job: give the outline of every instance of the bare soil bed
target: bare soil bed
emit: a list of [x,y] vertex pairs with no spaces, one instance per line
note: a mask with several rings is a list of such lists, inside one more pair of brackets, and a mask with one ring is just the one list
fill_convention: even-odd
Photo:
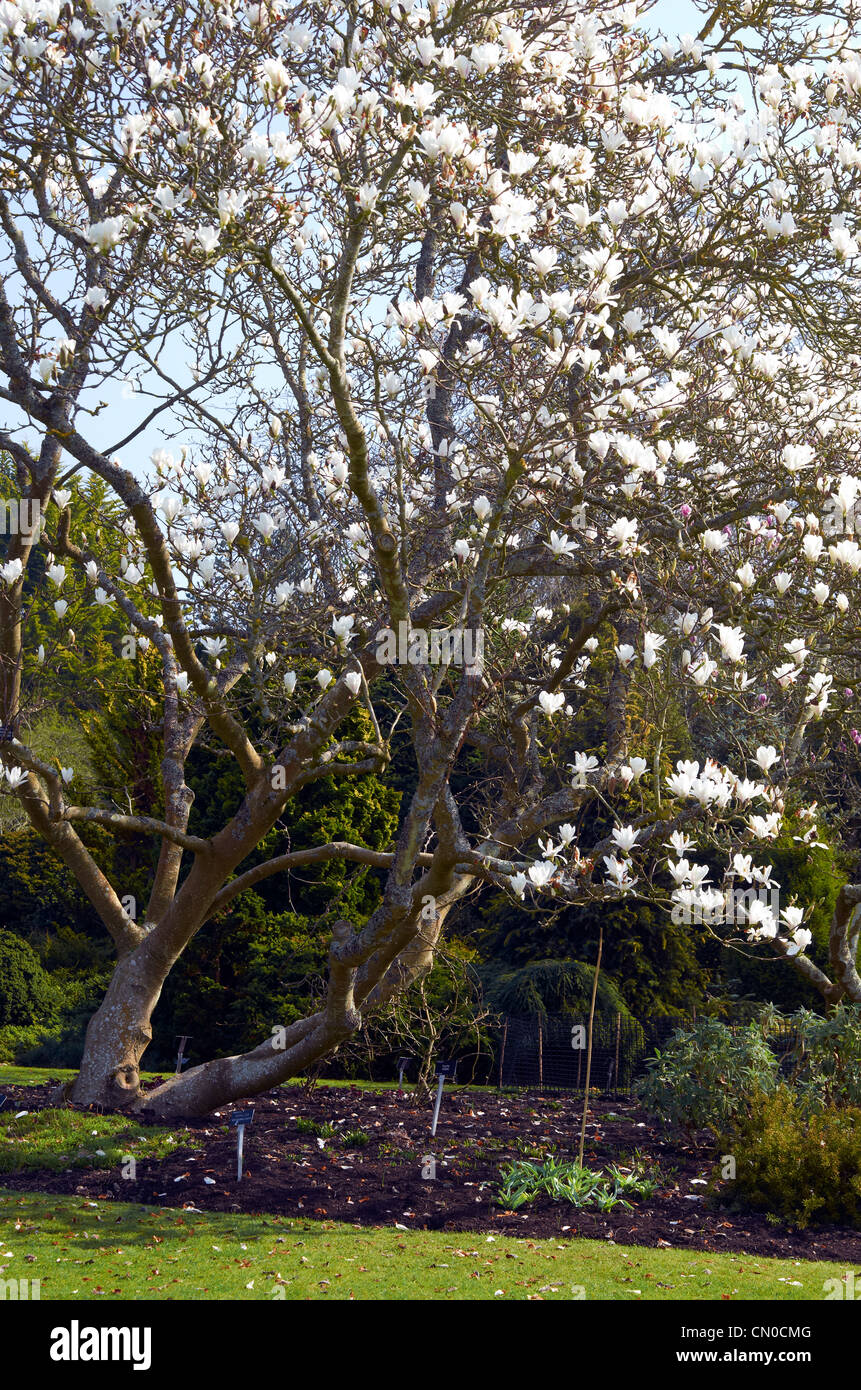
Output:
[[[717,1156],[702,1135],[699,1147],[668,1132],[628,1100],[594,1100],[587,1129],[586,1160],[590,1166],[630,1163],[634,1155],[660,1168],[663,1183],[654,1197],[605,1214],[542,1198],[515,1212],[506,1212],[496,1199],[501,1166],[517,1158],[577,1157],[581,1103],[574,1097],[447,1090],[435,1139],[431,1137],[432,1103],[418,1103],[413,1093],[321,1087],[312,1092],[288,1086],[172,1127],[181,1136],[185,1124],[199,1146],[193,1150],[180,1144],[166,1159],[138,1163],[136,1180],[124,1179],[113,1169],[31,1170],[0,1175],[0,1186],[212,1211],[265,1212],[357,1224],[494,1233],[531,1238],[583,1236],[631,1244],[861,1263],[861,1231],[832,1227],[798,1231],[770,1221],[766,1214],[733,1211],[714,1202],[707,1189]],[[230,1111],[254,1106],[255,1116],[246,1133],[243,1181],[236,1181],[236,1130],[226,1125]],[[45,1106],[49,1087],[8,1086],[6,1112]],[[309,1123],[335,1132],[308,1132]]]

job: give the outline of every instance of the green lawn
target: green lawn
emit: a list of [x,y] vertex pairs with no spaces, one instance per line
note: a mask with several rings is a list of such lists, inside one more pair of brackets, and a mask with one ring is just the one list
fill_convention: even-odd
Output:
[[208,1214],[0,1189],[0,1279],[40,1279],[42,1299],[252,1299],[467,1300],[498,1299],[698,1300],[739,1299],[782,1300],[822,1299],[825,1279],[844,1277],[844,1267],[831,1264],[616,1246],[604,1241],[535,1241],[497,1236],[402,1231],[395,1228],[358,1229],[347,1225],[265,1216]]
[[36,1169],[64,1170],[71,1167],[102,1168],[118,1167],[129,1156],[139,1159],[159,1159],[170,1153],[173,1147],[199,1147],[200,1141],[187,1130],[162,1127],[143,1127],[120,1115],[100,1115],[61,1108],[49,1108],[16,1117],[16,1112],[0,1111],[0,1173]]
[[[9,1064],[0,1064],[0,1095],[4,1085],[41,1085],[51,1081],[65,1081],[73,1079],[77,1074],[76,1069],[42,1068]],[[360,1080],[352,1081],[323,1079],[316,1083],[322,1087],[344,1088],[353,1086],[362,1090],[377,1091],[397,1089],[397,1081],[374,1081]],[[497,1091],[496,1087],[446,1085],[446,1092],[475,1091]],[[143,1082],[152,1082],[159,1078],[165,1079],[171,1074],[169,1069],[161,1072],[140,1072]],[[286,1085],[295,1086],[303,1084],[303,1078],[292,1078]],[[410,1080],[405,1078],[405,1090],[413,1089]]]

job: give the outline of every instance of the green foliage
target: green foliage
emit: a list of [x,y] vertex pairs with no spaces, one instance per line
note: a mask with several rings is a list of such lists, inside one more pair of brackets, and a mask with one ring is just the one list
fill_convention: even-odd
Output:
[[[501,970],[485,967],[481,973],[486,1004],[492,1011],[517,1016],[546,1018],[548,1014],[563,1014],[582,1018],[589,1012],[595,972],[593,967],[576,960],[539,960],[513,970]],[[602,970],[599,974],[596,1001],[596,1014],[631,1016],[612,978]]]
[[[813,940],[806,954],[827,973],[829,928],[838,892],[847,877],[840,865],[841,855],[836,849],[818,849],[796,843],[788,833],[769,845],[760,862],[770,863],[780,887],[780,904],[782,908],[793,902],[805,909],[805,925],[812,931]],[[706,939],[700,951],[700,957],[712,981],[712,990],[740,1000],[771,1003],[785,1013],[811,1005],[823,1007],[809,983],[765,946],[729,951],[714,939]],[[827,835],[826,826],[819,824],[820,837]]]
[[578,1208],[595,1207],[602,1211],[608,1211],[619,1205],[631,1210],[627,1196],[651,1197],[660,1185],[657,1173],[637,1166],[625,1171],[611,1163],[606,1170],[591,1170],[575,1161],[565,1161],[549,1155],[543,1162],[519,1160],[502,1167],[498,1203],[508,1210],[514,1210],[542,1196],[558,1201],[565,1201]]
[[[635,1084],[635,1092],[644,1105],[661,1118],[690,1132],[705,1127],[721,1135],[751,1112],[752,1101],[762,1094],[772,1094],[783,1080],[800,1112],[809,1115],[831,1109],[861,1107],[861,1009],[856,1005],[842,1003],[826,1018],[806,1009],[786,1018],[771,1008],[763,1011],[759,1020],[735,1029],[713,1018],[703,1018],[693,1029],[676,1031],[665,1049],[647,1061],[647,1075]],[[794,1036],[793,1047],[781,1064],[767,1039],[788,1027]]]
[[[3,913],[8,929],[38,945],[47,969],[61,963],[51,955],[50,943],[54,935],[65,929],[67,946],[75,936],[96,937],[100,943],[108,940],[96,914],[76,882],[49,847],[33,829],[15,829],[0,837],[0,883],[2,887]],[[110,838],[102,832],[86,829],[83,839],[95,848],[101,863],[110,851]],[[91,950],[79,942],[77,963],[83,971],[95,962]]]
[[92,762],[98,773],[99,798],[112,802],[128,812],[160,817],[165,809],[160,767],[163,754],[163,702],[160,659],[154,649],[150,648],[119,664],[110,688],[105,688],[99,709],[85,713],[82,719],[84,734]]
[[300,1134],[323,1138],[333,1138],[336,1133],[335,1127],[331,1122],[319,1123],[311,1119],[299,1117],[296,1122],[297,1130]]
[[634,1093],[650,1112],[690,1133],[700,1129],[710,1129],[716,1135],[724,1132],[736,1117],[748,1111],[758,1093],[773,1091],[778,1082],[779,1066],[760,1025],[753,1023],[735,1030],[715,1019],[703,1018],[690,1030],[676,1030],[665,1048],[647,1061],[647,1074],[635,1084]]
[[50,979],[46,974],[36,953],[24,940],[6,930],[0,929],[0,1025],[25,1026],[50,1020],[56,1009],[56,995]]
[[704,928],[674,924],[666,909],[634,900],[560,908],[552,912],[525,908],[502,893],[494,893],[457,917],[458,930],[477,947],[486,966],[512,970],[543,960],[579,962],[589,971],[597,957],[599,930],[604,929],[601,975],[609,977],[625,1010],[640,1018],[687,1015],[704,1001],[709,983],[709,973],[697,959],[705,934]]
[[758,1210],[768,1211],[799,1227],[823,1223],[861,1227],[861,1108],[828,1106],[812,1114],[787,1087],[771,1092],[751,1095],[747,1111],[736,1116],[733,1132],[727,1141],[736,1163],[736,1178],[721,1191],[721,1198]]
[[861,1009],[858,1005],[841,1002],[828,1018],[804,1009],[791,1018],[797,1034],[797,1041],[790,1081],[801,1108],[807,1112],[831,1106],[861,1106]]
[[[7,1025],[0,1027],[0,1065],[14,1065],[24,1053],[31,1050],[43,1040],[48,1030],[42,1025],[30,1025],[26,1026]],[[55,1035],[59,1030],[55,1028],[51,1032]]]
[[341,1141],[345,1148],[365,1148],[370,1142],[372,1136],[366,1131],[358,1128],[353,1130],[345,1131],[341,1136]]
[[[92,800],[96,787],[96,773],[89,746],[81,727],[81,721],[53,710],[44,710],[33,719],[23,718],[19,732],[20,740],[28,745],[39,759],[59,770],[62,755],[62,766],[72,766],[76,774],[73,789],[76,800],[86,804]],[[0,831],[4,836],[23,829],[29,829],[30,823],[17,798],[11,794],[1,794],[0,799]]]
[[[77,722],[82,710],[99,708],[105,688],[113,685],[122,669],[121,643],[128,624],[115,605],[96,604],[94,588],[69,562],[61,595],[70,606],[62,618],[54,613],[52,585],[46,582],[47,555],[59,521],[59,511],[53,500],[46,511],[47,532],[31,557],[24,586],[26,620],[23,639],[31,652],[44,647],[45,659],[32,683],[25,681],[21,703],[23,726],[32,729],[49,710],[52,717]],[[118,573],[127,540],[121,529],[126,510],[106,484],[93,474],[70,477],[72,533],[80,544],[94,553],[108,573]],[[0,456],[0,496],[21,500],[14,470],[5,456]],[[8,539],[0,534],[0,561],[5,557]],[[138,600],[147,604],[145,588],[141,585]]]

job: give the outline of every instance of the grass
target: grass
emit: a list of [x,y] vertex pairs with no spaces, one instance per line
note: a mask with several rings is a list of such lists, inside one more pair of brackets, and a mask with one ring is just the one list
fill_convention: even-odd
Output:
[[174,1132],[167,1128],[149,1126],[144,1128],[122,1116],[101,1115],[58,1108],[33,1112],[19,1117],[0,1111],[0,1173],[33,1169],[63,1170],[74,1167],[87,1168],[118,1168],[128,1155],[138,1159],[160,1159],[177,1147],[199,1147],[199,1142],[186,1131]]
[[[71,1081],[77,1074],[77,1069],[34,1067],[0,1063],[0,1095],[3,1085],[19,1085],[36,1086],[52,1081]],[[334,1080],[323,1079],[316,1083],[318,1087],[347,1088],[351,1087],[370,1092],[398,1090],[398,1081]],[[499,1094],[498,1088],[493,1086],[461,1085],[446,1084],[446,1092],[478,1091]],[[172,1073],[168,1067],[162,1071],[151,1072],[141,1071],[141,1079],[147,1083],[168,1078]],[[305,1078],[297,1077],[283,1084],[289,1087],[305,1085]],[[415,1087],[406,1079],[404,1090],[410,1091]]]
[[39,1279],[41,1299],[126,1300],[136,1297],[183,1300],[420,1300],[568,1300],[578,1297],[595,1300],[822,1300],[824,1280],[845,1277],[845,1268],[831,1263],[751,1258],[746,1256],[618,1246],[600,1240],[538,1241],[486,1235],[402,1231],[395,1227],[362,1229],[332,1222],[311,1222],[284,1217],[217,1214],[0,1190],[0,1278]]

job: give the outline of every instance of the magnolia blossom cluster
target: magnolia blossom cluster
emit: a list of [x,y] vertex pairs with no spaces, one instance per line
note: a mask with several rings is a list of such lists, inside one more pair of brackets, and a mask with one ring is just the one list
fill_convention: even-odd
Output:
[[[635,870],[635,855],[652,860],[649,889],[659,896],[666,896],[685,921],[721,920],[727,889],[740,882],[763,891],[779,887],[772,865],[754,865],[752,854],[734,849],[719,888],[715,885],[709,865],[693,863],[689,857],[697,849],[696,837],[681,830],[673,830],[663,848],[672,852],[664,859],[655,854],[657,846],[646,830],[621,823],[610,832],[607,854],[580,851],[577,828],[569,822],[559,827],[559,842],[538,840],[542,858],[508,876],[508,888],[522,900],[528,889],[566,896],[588,885],[587,891],[601,897],[629,894],[641,881]],[[742,844],[776,840],[784,828],[784,800],[778,785],[739,776],[709,758],[702,767],[698,761],[680,760],[666,780],[666,790],[676,802],[693,801],[705,812],[722,812],[729,846],[735,838]],[[733,917],[744,921],[749,942],[778,941],[789,956],[800,954],[812,940],[812,932],[803,926],[804,910],[790,903],[777,914],[761,893],[741,902]],[[586,778],[600,773],[600,763],[596,756],[578,752],[571,767],[575,786],[582,787]],[[625,788],[638,784],[647,772],[647,760],[635,757],[617,769],[617,777]],[[759,746],[754,760],[759,771],[768,778],[781,757],[773,746]],[[816,825],[811,823],[804,836],[794,835],[796,842],[818,846]],[[806,806],[796,810],[798,821],[812,823],[816,807]],[[654,883],[654,869],[669,883],[669,892]],[[596,869],[603,870],[603,881],[595,886],[593,878]],[[759,812],[749,809],[758,803],[764,808]]]

